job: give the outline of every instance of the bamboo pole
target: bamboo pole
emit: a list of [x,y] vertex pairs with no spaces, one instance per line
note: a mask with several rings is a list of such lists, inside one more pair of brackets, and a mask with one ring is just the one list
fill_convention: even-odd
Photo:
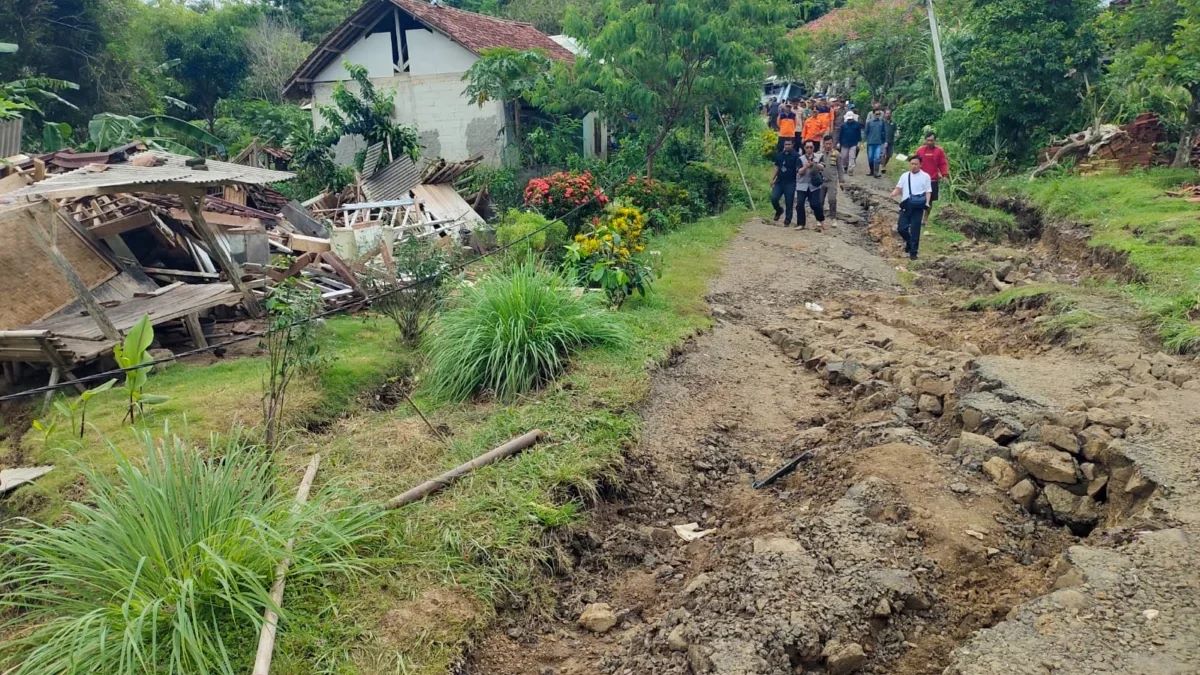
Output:
[[[295,538],[287,540],[285,549],[288,554],[277,566],[275,579],[270,594],[272,605],[264,609],[264,623],[262,627],[255,660],[252,675],[268,675],[273,655],[273,649],[277,632],[278,614],[272,607],[282,607],[283,597],[287,570],[290,564],[290,554],[294,546]],[[320,462],[320,453],[314,455],[307,468],[296,495],[294,508],[298,509],[306,503]]]
[[732,142],[727,126],[721,116],[719,108],[717,108],[716,113],[725,135],[729,146],[732,153],[752,210],[757,210],[744,172],[741,165],[739,156]]
[[535,444],[546,436],[540,429],[535,429],[465,463],[460,465],[393,498],[385,503],[384,509],[395,509],[420,500],[443,489],[474,470],[515,454]]

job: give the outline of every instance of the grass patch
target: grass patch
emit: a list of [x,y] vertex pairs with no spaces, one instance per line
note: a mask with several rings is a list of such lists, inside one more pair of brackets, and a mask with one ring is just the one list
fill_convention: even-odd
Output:
[[1195,170],[1154,169],[1130,174],[1105,173],[1085,176],[1067,175],[1039,179],[1032,182],[1021,176],[996,182],[991,189],[1025,198],[1041,209],[1049,218],[1087,223],[1092,229],[1091,246],[1103,247],[1126,254],[1131,265],[1145,281],[1126,287],[1127,293],[1152,320],[1166,348],[1179,352],[1196,351],[1200,346],[1200,244],[1200,208],[1186,200],[1166,195],[1167,191],[1185,182],[1196,180]]
[[[549,432],[552,440],[514,458],[480,471],[430,501],[410,505],[385,520],[390,537],[376,554],[383,562],[372,576],[331,586],[311,585],[288,592],[294,615],[281,633],[276,669],[278,673],[357,672],[445,673],[456,660],[470,636],[489,623],[498,607],[537,607],[550,600],[543,576],[561,564],[559,547],[550,544],[580,518],[584,507],[598,499],[602,485],[614,479],[624,448],[635,441],[641,423],[637,408],[649,393],[648,362],[661,362],[680,341],[710,323],[704,296],[721,263],[718,251],[750,213],[740,208],[656,238],[653,245],[664,252],[666,271],[648,296],[629,299],[616,315],[632,337],[622,348],[588,348],[579,353],[565,373],[535,394],[515,401],[439,405],[431,400],[417,399],[430,418],[453,429],[453,441],[444,446],[422,431],[422,424],[405,408],[358,416],[339,423],[336,434],[310,440],[326,451],[332,475],[380,500],[536,426]],[[288,456],[297,466],[303,462],[303,452]]]
[[[636,441],[640,425],[638,408],[650,391],[649,363],[662,362],[682,340],[710,324],[704,295],[721,266],[720,250],[751,212],[739,207],[656,238],[653,246],[663,252],[664,274],[647,296],[630,299],[615,316],[631,337],[621,348],[586,348],[578,353],[564,373],[537,392],[514,400],[450,404],[420,396],[416,401],[433,421],[454,431],[449,443],[433,438],[407,406],[344,417],[365,391],[379,385],[414,357],[399,348],[395,325],[383,318],[341,318],[330,322],[325,332],[329,364],[291,399],[299,421],[334,421],[329,433],[295,433],[291,446],[275,454],[290,495],[309,450],[320,449],[324,457],[318,481],[355,491],[363,502],[380,501],[534,427],[547,431],[552,439],[513,459],[480,470],[433,499],[385,515],[384,534],[365,554],[373,561],[369,572],[357,577],[311,576],[290,580],[273,671],[282,674],[339,673],[444,673],[457,661],[469,636],[488,625],[499,607],[538,607],[551,600],[544,575],[563,564],[564,548],[554,545],[616,477],[624,449]],[[207,366],[180,365],[152,375],[146,391],[171,396],[145,423],[159,425],[167,422],[193,440],[212,430],[259,423],[261,357]],[[5,500],[22,499],[21,511],[49,522],[62,518],[64,500],[85,498],[88,483],[79,468],[88,466],[104,477],[116,473],[117,460],[94,431],[70,449],[44,450],[41,439],[27,433],[22,445],[26,460],[58,462],[57,470]],[[124,411],[116,391],[93,401],[88,418],[103,432],[128,433],[119,422]],[[247,664],[254,651],[253,622],[242,616],[229,630],[245,638],[227,643],[234,664]]]
[[996,243],[1009,239],[1018,228],[1015,216],[1002,210],[982,206],[960,199],[936,207],[930,218],[930,223],[936,223],[938,227],[975,239],[980,239]]
[[[366,566],[354,549],[380,534],[377,509],[333,505],[330,493],[316,495],[304,508],[294,508],[290,491],[278,490],[270,455],[239,438],[213,439],[210,459],[179,438],[156,439],[147,432],[140,437],[140,451],[127,455],[112,447],[117,480],[89,471],[90,490],[84,502],[71,505],[72,518],[60,525],[33,525],[8,530],[0,541],[0,554],[6,562],[0,575],[5,641],[0,642],[1,665],[14,673],[87,672],[133,675],[146,672],[230,674],[247,670],[248,664],[230,662],[238,644],[254,643],[253,632],[261,626],[263,609],[273,604],[268,593],[278,562],[290,557],[289,576],[297,580],[358,572]],[[294,538],[297,545],[289,552],[284,543]]]
[[990,295],[973,298],[965,303],[964,308],[970,311],[998,310],[1003,311],[1012,311],[1023,309],[1050,307],[1069,308],[1070,301],[1064,294],[1064,287],[1045,284],[1031,284],[1022,286],[1015,286]]
[[[85,467],[106,475],[114,468],[114,457],[105,438],[120,444],[133,437],[131,432],[160,429],[166,424],[176,434],[201,445],[213,434],[239,427],[254,429],[262,424],[261,380],[266,368],[266,357],[256,356],[218,362],[210,365],[179,363],[149,377],[145,392],[170,397],[166,403],[154,407],[132,428],[123,421],[126,410],[123,393],[118,387],[92,399],[87,412],[88,427],[82,440],[75,437],[70,422],[53,412],[46,418],[56,425],[50,435],[28,430],[20,441],[20,447],[8,450],[8,461],[14,462],[17,455],[26,464],[55,464],[56,470],[6,497],[0,508],[0,516],[22,515],[47,524],[61,517],[66,499],[79,499],[85,487],[82,471]],[[364,391],[381,386],[389,377],[404,371],[413,357],[400,347],[395,324],[384,318],[366,316],[330,318],[321,332],[322,352],[328,361],[318,375],[298,377],[289,396],[288,425],[311,426],[324,424],[352,410]]]

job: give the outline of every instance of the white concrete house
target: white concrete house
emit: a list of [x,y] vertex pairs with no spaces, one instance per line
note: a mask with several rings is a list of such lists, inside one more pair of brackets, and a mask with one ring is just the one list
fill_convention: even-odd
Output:
[[[472,13],[423,0],[370,0],[326,37],[288,79],[283,92],[291,98],[311,97],[315,126],[323,125],[318,106],[330,103],[336,82],[350,80],[344,64],[348,62],[364,66],[376,87],[395,91],[395,119],[416,127],[426,154],[457,162],[482,155],[488,163],[498,164],[511,133],[503,102],[491,101],[480,107],[463,96],[463,75],[486,48],[542,49],[551,59],[572,60],[572,53],[529,24]],[[359,147],[357,139],[346,139],[337,147],[337,160],[348,164]]]

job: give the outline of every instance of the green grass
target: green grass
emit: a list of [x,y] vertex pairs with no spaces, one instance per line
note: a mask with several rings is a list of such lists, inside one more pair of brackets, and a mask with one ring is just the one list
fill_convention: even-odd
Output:
[[[274,673],[445,673],[460,656],[466,640],[490,623],[499,607],[545,608],[551,600],[547,574],[563,564],[558,542],[617,477],[624,449],[636,442],[641,422],[638,409],[650,392],[649,364],[663,362],[681,341],[710,324],[704,295],[721,266],[719,251],[751,212],[736,208],[653,239],[650,247],[662,251],[665,271],[648,296],[630,299],[615,316],[631,337],[621,348],[585,348],[558,378],[516,400],[447,404],[419,395],[417,402],[434,423],[452,430],[446,443],[428,433],[407,404],[383,411],[368,410],[361,395],[411,367],[416,356],[399,349],[394,323],[380,318],[343,318],[330,321],[325,332],[328,363],[319,374],[295,385],[292,425],[332,422],[324,433],[294,432],[277,455],[281,494],[290,496],[311,450],[324,453],[318,483],[355,491],[361,503],[383,500],[534,427],[548,431],[551,439],[512,459],[478,471],[438,496],[385,516],[384,537],[367,551],[371,569],[361,577],[308,576],[289,581]],[[170,402],[156,408],[146,425],[168,424],[189,439],[203,439],[210,431],[259,425],[261,356],[208,365],[178,365],[150,376],[147,392],[171,396]],[[46,450],[39,434],[26,433],[20,449],[24,460],[56,462],[57,470],[6,498],[4,507],[46,522],[62,522],[67,500],[87,499],[86,467],[103,477],[115,475],[118,461],[96,430],[90,430],[83,441],[57,450]],[[124,412],[118,391],[93,400],[88,421],[119,442],[130,432],[119,421]],[[253,622],[244,616],[229,627],[231,660],[246,664],[254,651]],[[70,432],[59,428],[50,440],[63,445]]]
[[1129,174],[1068,175],[1044,178],[1032,182],[1021,176],[997,182],[991,189],[1024,197],[1040,208],[1048,218],[1089,224],[1092,229],[1091,246],[1107,248],[1127,255],[1129,263],[1143,281],[1127,286],[1128,295],[1150,316],[1165,347],[1181,353],[1200,349],[1200,248],[1200,206],[1164,193],[1184,182],[1197,180],[1196,171],[1156,169]]
[[492,272],[466,291],[439,317],[428,340],[431,359],[428,384],[438,397],[460,402],[480,393],[491,393],[507,401],[549,381],[564,370],[572,354],[586,346],[622,344],[626,337],[622,324],[606,308],[604,295],[596,291],[578,295],[560,274],[542,269],[537,262],[527,261]]
[[[213,432],[227,432],[235,427],[256,428],[261,424],[261,379],[267,365],[264,357],[233,358],[208,365],[181,363],[150,375],[145,392],[170,397],[166,403],[153,407],[134,429],[124,421],[125,403],[120,386],[98,396],[88,405],[85,436],[78,440],[68,421],[54,411],[42,417],[55,426],[49,435],[30,430],[21,437],[19,448],[8,449],[6,463],[55,464],[55,471],[7,496],[0,507],[0,516],[23,515],[45,523],[61,517],[67,499],[80,497],[86,485],[81,472],[85,467],[104,473],[114,467],[114,458],[105,439],[120,443],[132,438],[132,430],[161,429],[165,424],[182,436],[202,444]],[[288,405],[290,426],[321,425],[354,409],[363,392],[380,386],[391,376],[405,372],[413,356],[399,347],[395,324],[386,319],[366,316],[337,318],[327,321],[321,337],[327,363],[318,375],[301,377],[292,385]]]
[[996,243],[1008,239],[1017,228],[1016,217],[1002,210],[981,206],[962,199],[937,205],[930,219],[931,223],[936,222],[939,226],[974,239],[980,239]]
[[[175,437],[157,438],[146,432],[130,454],[111,447],[117,480],[90,471],[87,498],[71,505],[72,518],[59,525],[28,524],[7,530],[0,539],[0,555],[6,562],[0,574],[0,608],[3,616],[0,666],[13,673],[89,672],[128,675],[143,673],[236,673],[249,669],[249,657],[236,662],[229,655],[245,652],[238,645],[253,643],[265,608],[274,606],[268,593],[279,561],[290,558],[289,576],[296,581],[361,572],[367,566],[355,550],[382,533],[377,524],[381,512],[344,499],[341,507],[331,502],[332,493],[315,495],[304,508],[294,508],[291,492],[277,489],[271,456],[239,437],[214,438],[205,457],[197,448]],[[294,538],[295,548],[284,548]]]
[[[602,485],[615,479],[624,448],[635,442],[640,425],[638,408],[650,391],[647,364],[663,361],[677,343],[710,323],[704,296],[721,263],[718,252],[749,213],[740,208],[654,239],[651,247],[663,250],[667,269],[648,297],[629,300],[616,315],[632,335],[626,347],[584,349],[563,375],[541,390],[511,403],[496,402],[444,405],[418,399],[427,416],[453,430],[453,440],[445,446],[425,432],[407,407],[346,419],[332,435],[310,440],[328,453],[331,474],[374,498],[385,498],[535,427],[549,432],[551,440],[514,458],[479,471],[435,498],[403,508],[386,521],[390,539],[376,554],[383,562],[372,577],[334,585],[311,585],[288,595],[294,615],[281,634],[275,673],[445,673],[470,637],[493,619],[497,607],[545,608],[551,600],[544,576],[560,564],[558,547],[551,545],[598,498]],[[291,457],[297,465],[303,461],[302,452]]]

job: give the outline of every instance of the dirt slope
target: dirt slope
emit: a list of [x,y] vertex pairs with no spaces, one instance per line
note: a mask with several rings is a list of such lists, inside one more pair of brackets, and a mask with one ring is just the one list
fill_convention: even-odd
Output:
[[[1151,346],[1130,342],[1123,353],[1106,340],[1104,353],[1039,345],[1006,317],[961,312],[954,293],[923,283],[916,292],[899,286],[888,238],[886,205],[867,194],[859,198],[880,213],[869,238],[867,225],[836,222],[831,233],[787,230],[759,221],[749,222],[725,254],[726,267],[709,296],[716,325],[656,376],[641,442],[630,452],[621,498],[600,507],[571,544],[572,568],[562,581],[553,617],[513,617],[476,647],[461,672],[474,674],[703,673],[1173,673],[1200,672],[1197,476],[1200,392],[1188,386],[1194,365],[1155,355]],[[796,472],[761,490],[750,486],[790,458],[807,453]],[[689,544],[672,528],[691,523],[711,533]]]

